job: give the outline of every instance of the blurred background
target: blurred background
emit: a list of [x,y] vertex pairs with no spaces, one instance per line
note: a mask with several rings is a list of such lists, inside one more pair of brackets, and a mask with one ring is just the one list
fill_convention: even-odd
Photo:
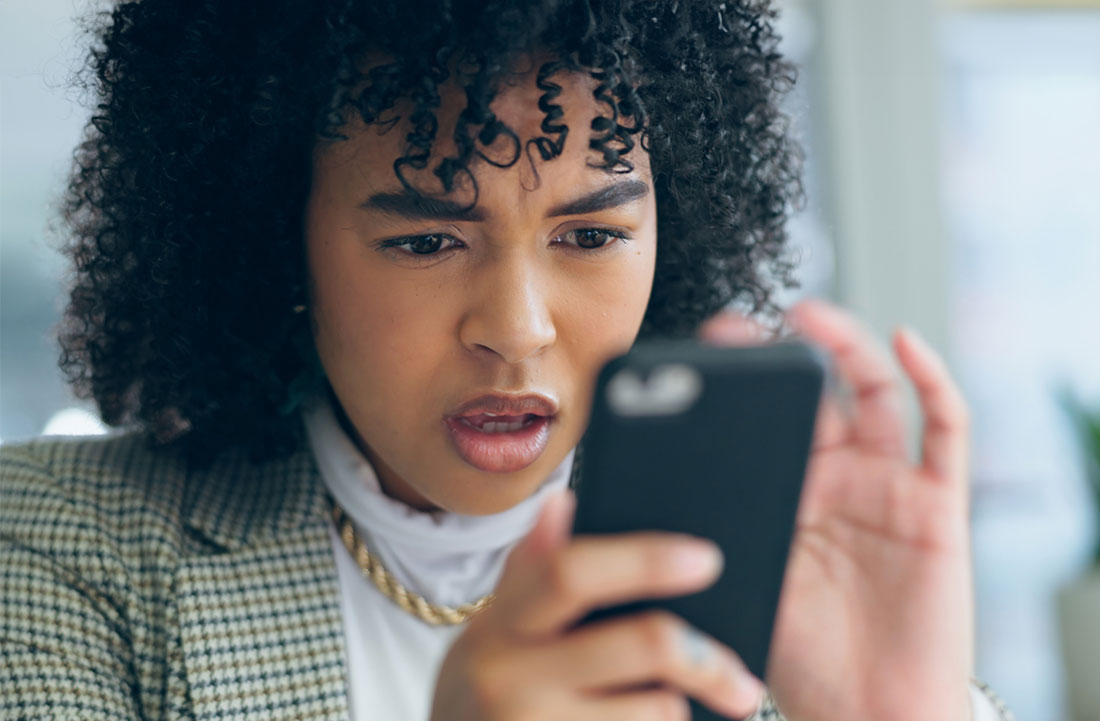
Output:
[[[829,296],[851,308],[884,336],[900,322],[914,326],[945,353],[972,406],[974,422],[973,524],[978,604],[978,674],[1000,692],[1022,721],[1069,721],[1075,717],[1071,695],[1100,684],[1100,585],[1096,568],[1100,493],[1091,492],[1084,423],[1075,423],[1062,396],[1069,391],[1084,410],[1100,404],[1100,0],[780,0],[785,51],[802,66],[799,86],[788,102],[794,124],[808,151],[808,207],[792,221],[792,236],[802,258],[802,294]],[[90,433],[101,428],[87,406],[74,400],[60,381],[52,332],[64,300],[65,267],[49,224],[88,110],[68,81],[85,48],[74,20],[86,7],[71,0],[4,0],[0,19],[0,440],[9,441],[46,433]],[[1086,707],[1077,699],[1076,721],[1100,720],[1100,706]],[[1067,645],[1059,630],[1068,623]]]

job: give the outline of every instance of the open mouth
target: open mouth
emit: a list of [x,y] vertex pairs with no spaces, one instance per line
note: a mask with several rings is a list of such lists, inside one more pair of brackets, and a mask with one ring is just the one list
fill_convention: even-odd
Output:
[[483,433],[491,434],[500,433],[510,433],[522,430],[546,418],[534,413],[518,415],[501,415],[486,413],[458,417],[457,421]]
[[544,398],[536,396],[512,397],[489,395],[471,401],[443,419],[456,452],[466,463],[479,470],[491,472],[510,472],[517,471],[533,463],[547,447],[551,427],[557,411],[556,404]]

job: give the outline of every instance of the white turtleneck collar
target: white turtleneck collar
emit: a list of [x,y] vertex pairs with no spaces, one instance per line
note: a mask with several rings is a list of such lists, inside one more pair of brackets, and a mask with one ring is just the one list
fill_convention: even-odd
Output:
[[405,586],[432,602],[452,606],[472,602],[490,592],[496,585],[509,551],[532,527],[542,503],[548,494],[567,487],[573,462],[572,451],[534,493],[515,506],[497,514],[476,516],[440,511],[426,512],[415,509],[383,493],[373,468],[342,428],[328,399],[318,398],[306,403],[303,413],[308,439],[324,482],[332,495],[353,522],[364,543]]

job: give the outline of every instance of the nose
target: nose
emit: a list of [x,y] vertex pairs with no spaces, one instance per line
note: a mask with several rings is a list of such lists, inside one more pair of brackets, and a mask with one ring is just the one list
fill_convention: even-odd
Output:
[[525,260],[501,258],[470,278],[470,303],[460,323],[459,338],[464,347],[475,354],[496,357],[510,364],[517,364],[536,356],[556,341],[556,330],[550,307],[551,288],[541,274]]

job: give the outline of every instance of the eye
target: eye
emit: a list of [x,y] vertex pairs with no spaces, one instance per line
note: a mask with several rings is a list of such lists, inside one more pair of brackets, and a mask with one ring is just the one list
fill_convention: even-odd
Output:
[[462,242],[448,235],[436,233],[427,235],[399,238],[383,241],[380,245],[381,249],[400,248],[411,254],[423,256],[432,255],[444,250],[463,246]]
[[617,240],[625,241],[629,239],[629,235],[621,231],[599,228],[580,228],[569,230],[558,236],[555,241],[570,244],[586,250],[600,250]]

